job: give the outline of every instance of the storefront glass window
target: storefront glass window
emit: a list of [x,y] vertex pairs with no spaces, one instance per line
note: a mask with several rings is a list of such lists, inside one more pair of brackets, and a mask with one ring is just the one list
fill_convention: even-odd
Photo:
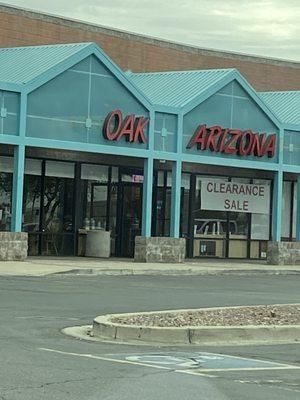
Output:
[[176,143],[177,121],[177,116],[175,115],[163,113],[156,113],[155,119],[154,136],[154,145],[156,150],[172,152],[176,151]]
[[0,160],[0,231],[9,231],[11,226],[11,217],[12,195],[13,173],[13,157],[2,157],[1,155]]
[[157,186],[159,187],[163,187],[164,185],[164,171],[158,171],[157,180]]
[[42,254],[49,255],[71,255],[74,251],[74,237],[73,226],[74,204],[74,163],[46,161],[46,170],[43,205],[43,224],[42,247]]
[[119,180],[118,171],[119,170],[118,167],[113,167],[111,168],[112,170],[111,178],[112,182],[117,183],[118,183]]
[[[269,240],[270,234],[270,213],[266,214],[260,214],[252,213],[251,216],[251,239],[254,240]],[[253,181],[254,184],[261,184],[270,186],[271,185],[271,181],[269,180],[255,179]]]
[[299,165],[300,153],[300,137],[299,132],[295,131],[291,131],[285,130],[284,137],[284,149],[283,153],[284,163],[292,165]]
[[110,206],[109,225],[109,229],[111,232],[111,254],[115,255],[116,253],[116,238],[117,234],[116,230],[117,226],[117,221],[118,193],[118,185],[113,183],[111,186],[110,193]]
[[188,237],[189,219],[189,205],[190,183],[190,174],[182,174],[181,181],[181,193],[180,222],[181,220],[180,227],[180,233],[181,237],[185,237],[186,238]]
[[291,211],[292,189],[292,182],[284,181],[283,184],[283,190],[282,207],[282,211],[281,215],[282,221],[281,232],[281,236],[286,239],[290,239],[291,223]]
[[[229,212],[229,237],[233,239],[247,239],[248,234],[248,230],[249,220],[248,213],[236,212]],[[232,177],[231,182],[250,184],[250,179],[244,178],[233,178]]]
[[51,177],[70,178],[74,178],[74,163],[65,162],[57,161],[47,161],[46,164],[46,176]]
[[[36,160],[26,159],[25,164],[24,190],[23,199],[23,219],[22,230],[29,233],[39,231],[40,217],[41,193],[41,160]],[[36,242],[36,251],[32,248],[33,246],[29,246],[33,253],[37,254],[37,249],[38,245]]]
[[[239,212],[228,212],[229,228],[229,241],[228,256],[231,258],[247,258],[247,244],[249,225],[249,213]],[[250,179],[246,178],[232,178],[231,182],[250,184]]]
[[19,93],[16,93],[8,91],[0,91],[0,99],[1,107],[3,111],[0,118],[0,134],[11,135],[18,135],[19,129],[19,107],[20,97]]
[[119,229],[120,238],[119,245],[119,250],[123,256],[129,257],[133,257],[134,253],[134,247],[135,237],[141,235],[142,211],[142,185],[133,183],[128,184],[123,184],[122,189],[122,206],[120,210],[121,220],[118,222],[121,226],[121,230]]
[[98,183],[107,183],[108,181],[108,167],[106,166],[90,164],[82,164],[81,167],[81,179],[94,181]]
[[82,164],[81,169],[81,178],[83,181],[83,197],[85,200],[84,210],[85,208],[83,228],[94,229],[106,229],[107,206],[108,186],[107,187],[108,179],[108,171],[109,167],[100,165],[96,165]]
[[86,199],[86,210],[84,224],[84,228],[93,229],[105,229],[106,225],[107,194],[108,192],[107,185],[97,184],[96,182],[88,181],[86,184],[86,189],[85,193]]
[[[269,226],[270,214],[252,214],[248,212],[237,211],[228,211],[208,210],[202,209],[201,202],[201,180],[209,178],[206,176],[196,176],[196,190],[192,215],[193,227],[193,257],[205,256],[218,257],[241,258],[248,258],[246,257],[259,258],[265,256],[265,244],[269,237]],[[231,178],[230,181],[240,183],[251,184],[252,180],[248,178]],[[229,178],[223,177],[209,177],[214,183],[218,181],[223,182],[229,181]],[[253,180],[253,183],[270,185],[270,180]],[[205,203],[205,198],[203,198],[204,203],[203,207],[210,208]]]
[[25,162],[24,190],[23,199],[23,211],[22,230],[28,233],[28,254],[32,256],[39,254],[39,239],[41,207],[41,167],[42,163],[40,160],[26,159]]
[[292,236],[294,240],[296,237],[296,227],[297,209],[297,182],[294,182],[293,200],[293,217],[292,232]]
[[231,258],[247,258],[247,244],[249,224],[249,214],[246,213],[230,212],[228,213],[229,223],[229,245],[228,256]]
[[[196,192],[194,205],[194,209],[192,215],[194,240],[193,247],[193,256],[196,257],[203,256],[224,258],[226,254],[226,241],[228,225],[227,224],[227,213],[222,211],[206,210],[201,209],[201,179],[206,177],[197,176],[196,181]],[[225,177],[221,179],[223,182],[229,179]],[[213,178],[217,180],[219,178]]]
[[171,196],[172,174],[170,171],[158,171],[157,190],[156,215],[157,216],[156,221],[156,236],[170,236],[170,224],[171,202]]
[[[158,171],[157,178],[156,211],[156,224],[155,228],[156,236],[170,236],[171,212],[172,183],[172,175],[171,171]],[[183,237],[188,237],[189,207],[189,201],[190,179],[190,174],[182,174],[181,179],[181,190],[180,194],[181,196],[180,219],[180,235]]]

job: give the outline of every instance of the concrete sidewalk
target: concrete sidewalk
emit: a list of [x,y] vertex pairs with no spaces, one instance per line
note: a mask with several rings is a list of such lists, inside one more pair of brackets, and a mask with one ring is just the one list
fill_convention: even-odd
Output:
[[96,275],[192,275],[225,274],[229,273],[242,274],[264,273],[269,274],[300,274],[300,265],[292,266],[272,266],[268,265],[263,261],[223,260],[206,259],[200,260],[188,260],[184,263],[180,264],[144,263],[136,263],[131,259],[120,259],[116,258],[106,259],[98,259],[82,257],[30,257],[24,262],[0,262],[0,276],[45,276],[53,274]]

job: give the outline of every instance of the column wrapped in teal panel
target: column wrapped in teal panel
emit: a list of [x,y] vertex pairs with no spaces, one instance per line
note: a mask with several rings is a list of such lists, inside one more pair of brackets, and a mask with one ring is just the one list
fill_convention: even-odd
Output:
[[25,163],[25,146],[21,145],[19,146],[15,146],[14,151],[14,165],[13,180],[13,184],[12,215],[12,219],[11,230],[14,232],[21,232],[22,228],[22,217],[23,195],[24,169]]
[[172,166],[172,182],[171,205],[171,227],[170,236],[177,238],[179,237],[180,221],[180,212],[181,190],[181,168],[182,164],[181,161],[175,161]]
[[143,199],[142,222],[142,236],[149,237],[151,236],[151,231],[152,209],[152,202],[153,180],[153,159],[149,158],[144,160],[144,171],[143,194]]
[[297,192],[296,197],[297,205],[295,205],[296,207],[296,240],[299,241],[300,241],[300,175],[298,175],[297,178]]
[[281,241],[281,232],[282,218],[281,216],[282,212],[282,208],[283,176],[283,171],[279,171],[275,173],[275,175],[273,185],[273,197],[272,220],[272,240],[275,241]]

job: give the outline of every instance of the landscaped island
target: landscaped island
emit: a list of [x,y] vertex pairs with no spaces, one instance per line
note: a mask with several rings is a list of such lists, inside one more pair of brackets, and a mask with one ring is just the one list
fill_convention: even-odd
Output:
[[168,327],[210,326],[232,326],[281,325],[300,325],[300,304],[294,305],[269,305],[257,306],[235,307],[229,307],[210,309],[203,309],[187,310],[153,313],[139,313],[111,318],[111,322],[126,325]]

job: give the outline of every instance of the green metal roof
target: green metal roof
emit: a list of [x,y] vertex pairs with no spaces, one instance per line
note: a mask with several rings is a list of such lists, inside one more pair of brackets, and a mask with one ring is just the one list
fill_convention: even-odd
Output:
[[0,82],[11,83],[21,85],[28,83],[46,71],[60,63],[84,48],[92,44],[90,43],[76,43],[74,44],[46,45],[42,46],[15,47],[13,48],[0,48]]
[[221,80],[226,76],[232,73],[233,69],[212,69],[210,70],[200,70],[168,72],[142,73],[136,73],[128,72],[126,73],[129,78],[149,99],[153,104],[162,106],[175,107],[181,107],[198,96],[211,86]]
[[277,116],[280,121],[286,124],[300,125],[300,91],[284,91],[280,92],[264,92],[258,93],[267,105]]

